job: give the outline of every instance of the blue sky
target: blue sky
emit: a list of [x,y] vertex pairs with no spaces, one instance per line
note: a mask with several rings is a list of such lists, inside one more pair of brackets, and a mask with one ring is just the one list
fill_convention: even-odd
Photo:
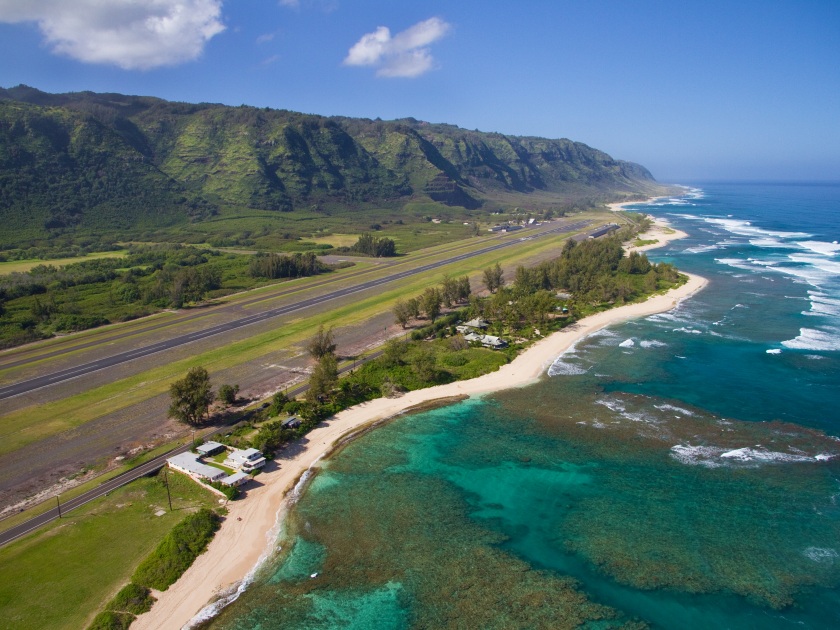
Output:
[[91,90],[151,95],[173,100],[266,106],[310,113],[389,119],[407,117],[511,134],[569,138],[647,166],[661,182],[746,179],[840,180],[840,0],[737,0],[717,1],[579,0],[459,1],[412,0],[0,0],[0,87],[23,83],[51,92]]

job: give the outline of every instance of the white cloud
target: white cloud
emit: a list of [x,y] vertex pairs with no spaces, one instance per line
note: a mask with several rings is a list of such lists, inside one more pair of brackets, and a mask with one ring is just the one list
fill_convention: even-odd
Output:
[[108,64],[131,70],[173,65],[193,60],[200,56],[207,42],[226,28],[220,19],[223,0],[0,0],[0,23],[36,22],[53,51],[87,63]]
[[430,18],[392,36],[390,30],[384,26],[378,27],[375,31],[366,34],[355,44],[351,47],[342,64],[350,66],[377,66],[377,76],[388,77],[417,77],[434,68],[434,61],[429,46],[446,35],[452,26],[439,18]]

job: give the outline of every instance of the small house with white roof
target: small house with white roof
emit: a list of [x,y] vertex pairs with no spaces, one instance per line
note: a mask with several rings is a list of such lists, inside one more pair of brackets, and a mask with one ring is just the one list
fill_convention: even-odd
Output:
[[259,450],[252,448],[247,449],[233,449],[229,454],[227,458],[224,462],[224,465],[246,473],[261,468],[265,465],[266,459]]
[[225,450],[225,446],[223,444],[213,441],[208,441],[196,447],[195,451],[196,450],[200,457],[212,456]]
[[225,471],[205,464],[200,461],[195,454],[189,452],[185,452],[166,459],[169,467],[184,473],[195,479],[200,480],[219,481],[228,475]]

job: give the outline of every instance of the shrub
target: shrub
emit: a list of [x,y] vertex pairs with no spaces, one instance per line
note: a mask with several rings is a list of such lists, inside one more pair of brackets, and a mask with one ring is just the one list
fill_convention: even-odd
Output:
[[240,388],[239,385],[222,384],[219,389],[218,394],[219,399],[226,404],[231,405],[236,402],[236,398]]
[[105,611],[100,613],[95,618],[87,630],[124,630],[128,628],[134,620],[135,616],[131,614],[111,611]]
[[115,597],[106,605],[106,609],[113,612],[127,612],[134,615],[138,615],[149,611],[156,600],[151,594],[149,588],[132,583],[129,583],[119,591]]
[[293,400],[288,402],[283,405],[283,411],[289,415],[294,415],[299,413],[303,405],[300,401]]
[[234,500],[238,496],[240,492],[238,488],[228,485],[223,484],[219,482],[214,481],[202,480],[205,484],[223,493],[225,497],[229,500]]
[[183,573],[205,549],[220,525],[220,516],[207,508],[202,508],[198,511],[189,515],[168,534],[151,555],[139,565],[132,579],[134,583],[164,591],[180,577]]

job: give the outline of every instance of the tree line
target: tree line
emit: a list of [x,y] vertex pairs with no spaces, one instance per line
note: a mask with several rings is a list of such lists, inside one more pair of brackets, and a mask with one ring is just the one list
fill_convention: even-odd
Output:
[[375,257],[392,257],[397,255],[395,242],[391,239],[386,237],[377,237],[369,233],[366,233],[361,235],[355,244],[349,247],[339,247],[336,251],[352,253]]
[[320,262],[315,254],[311,252],[305,253],[296,253],[292,255],[264,254],[256,254],[252,259],[249,265],[249,273],[252,277],[273,279],[302,277],[315,275],[328,270],[328,266]]
[[117,321],[125,321],[150,314],[164,308],[179,308],[230,292],[249,288],[267,280],[308,276],[329,271],[331,267],[319,261],[314,253],[242,255],[180,245],[163,244],[159,245],[130,245],[126,256],[91,260],[60,266],[40,263],[29,271],[0,275],[0,347],[8,347],[48,337],[55,333],[81,330]]
[[398,300],[392,310],[396,321],[404,330],[411,319],[419,319],[421,314],[433,322],[440,314],[443,307],[450,308],[453,304],[466,301],[471,295],[470,279],[466,276],[456,279],[447,275],[439,286],[427,288],[421,295],[405,300]]

